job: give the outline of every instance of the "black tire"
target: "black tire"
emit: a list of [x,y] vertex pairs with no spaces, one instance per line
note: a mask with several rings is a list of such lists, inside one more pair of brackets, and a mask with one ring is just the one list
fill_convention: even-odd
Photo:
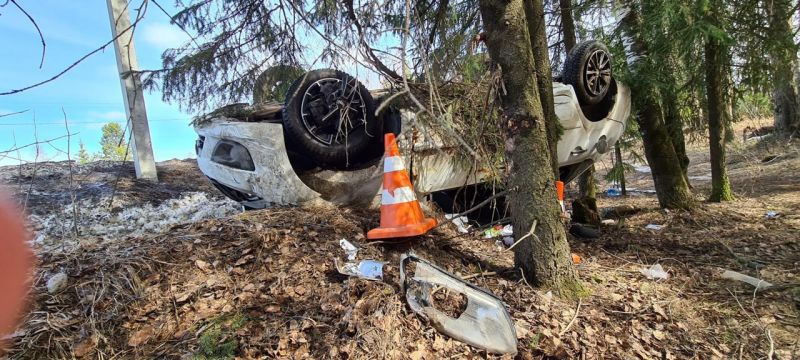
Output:
[[282,101],[286,96],[293,81],[304,74],[304,70],[298,67],[290,65],[276,65],[269,68],[262,72],[256,80],[252,96],[252,104],[255,105],[263,103]]
[[330,69],[320,69],[309,72],[294,81],[287,94],[283,114],[284,131],[287,147],[313,161],[323,168],[332,169],[348,168],[374,156],[371,152],[370,145],[377,141],[382,141],[383,117],[375,117],[375,104],[371,95],[362,84],[353,77],[343,72]]
[[613,82],[613,76],[611,68],[611,55],[606,46],[600,42],[595,40],[591,40],[582,42],[574,47],[567,56],[562,73],[562,77],[563,83],[572,85],[581,105],[595,105],[601,102],[606,96]]

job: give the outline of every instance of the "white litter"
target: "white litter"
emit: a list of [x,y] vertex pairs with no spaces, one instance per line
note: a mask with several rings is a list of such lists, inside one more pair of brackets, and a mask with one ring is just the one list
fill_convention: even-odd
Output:
[[468,218],[465,216],[460,216],[456,217],[457,214],[445,214],[445,219],[450,220],[455,226],[456,224],[457,230],[461,233],[468,233],[471,226],[468,223]]
[[744,282],[753,286],[758,290],[762,290],[773,286],[773,284],[763,280],[746,275],[730,270],[726,270],[721,276],[722,278]]
[[511,246],[514,242],[514,238],[511,236],[504,236],[502,240],[503,244],[507,247]]
[[347,254],[347,259],[351,261],[355,259],[359,249],[354,245],[344,238],[340,240],[340,246],[344,249],[346,254]]
[[765,218],[768,219],[774,219],[780,217],[781,214],[775,211],[769,211],[765,214]]
[[373,260],[361,260],[358,264],[351,262],[347,262],[340,267],[337,260],[336,262],[335,260],[337,269],[339,273],[350,276],[354,276],[369,280],[379,281],[383,279],[383,267],[385,263]]
[[501,231],[501,236],[512,236],[513,234],[513,229],[512,225],[505,225]]
[[650,230],[658,231],[664,228],[665,225],[653,224],[649,224],[644,228]]
[[640,271],[647,279],[668,279],[669,275],[663,268],[660,264],[655,264],[647,268],[641,268]]
[[64,272],[59,272],[48,279],[46,284],[47,288],[49,294],[55,294],[61,291],[66,287],[68,281],[68,277]]

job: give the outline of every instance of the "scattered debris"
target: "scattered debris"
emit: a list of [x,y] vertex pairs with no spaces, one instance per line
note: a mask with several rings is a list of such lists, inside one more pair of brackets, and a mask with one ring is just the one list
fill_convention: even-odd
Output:
[[[514,324],[502,301],[487,291],[464,281],[411,253],[401,255],[400,266],[401,285],[409,305],[413,311],[430,322],[439,331],[455,339],[486,350],[491,353],[516,355],[517,351],[517,338]],[[434,284],[466,296],[467,300],[466,308],[456,319],[433,307],[432,293]],[[407,280],[405,270],[406,262],[414,261],[416,267],[412,278]]]
[[611,226],[617,225],[617,220],[613,219],[605,219],[601,221],[601,223],[602,225]]
[[68,275],[62,272],[60,272],[50,277],[47,281],[47,289],[49,294],[55,294],[60,292],[66,287],[68,282]]
[[383,270],[384,262],[373,260],[362,260],[357,264],[353,262],[347,262],[340,266],[335,260],[337,269],[339,273],[350,276],[354,276],[365,279],[379,281],[383,280]]
[[653,265],[648,268],[641,268],[640,271],[647,279],[668,279],[669,275],[663,268],[659,263]]
[[756,278],[738,272],[727,270],[721,275],[722,278],[744,282],[753,286],[758,290],[763,290],[773,286],[773,284],[769,282]]
[[606,190],[606,195],[610,197],[616,197],[621,196],[621,192],[619,188],[615,187],[611,187]]
[[492,238],[500,236],[513,236],[513,229],[512,225],[507,225],[503,226],[499,225],[495,225],[494,227],[489,228],[484,231],[484,238]]
[[457,216],[457,214],[444,214],[445,218],[451,221],[455,226],[456,224],[457,230],[461,233],[469,233],[469,228],[471,227],[468,223],[468,218],[465,216]]
[[601,218],[621,218],[626,216],[635,214],[643,210],[642,209],[631,205],[618,205],[620,206],[609,207],[605,207],[601,209]]
[[569,233],[577,237],[584,238],[597,238],[601,235],[598,230],[592,227],[582,224],[576,223],[571,225],[569,229]]
[[665,226],[666,225],[658,224],[649,224],[645,226],[645,229],[650,230],[658,231],[662,230]]
[[508,247],[512,246],[514,242],[514,240],[513,236],[506,236],[502,238],[502,241],[505,246]]
[[649,174],[650,172],[651,174],[651,169],[649,166],[645,165],[641,165],[639,166],[635,166],[634,168],[636,172]]
[[574,265],[578,265],[582,264],[583,260],[581,256],[577,254],[573,253],[571,253],[571,257]]
[[775,219],[781,216],[781,214],[775,211],[769,211],[765,214],[765,218],[768,219]]
[[339,241],[340,245],[345,251],[347,255],[347,259],[351,261],[355,259],[359,249],[355,245],[351,243],[347,240],[343,238]]

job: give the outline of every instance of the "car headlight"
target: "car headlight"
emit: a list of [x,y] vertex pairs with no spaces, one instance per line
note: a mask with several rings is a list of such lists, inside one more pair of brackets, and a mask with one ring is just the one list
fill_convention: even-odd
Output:
[[254,171],[255,169],[254,163],[248,150],[242,144],[227,140],[220,140],[217,144],[212,154],[211,161],[241,170]]

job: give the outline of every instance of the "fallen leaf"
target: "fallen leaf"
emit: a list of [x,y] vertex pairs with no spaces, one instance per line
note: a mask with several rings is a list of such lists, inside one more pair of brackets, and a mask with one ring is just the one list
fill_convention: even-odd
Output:
[[89,354],[94,350],[96,346],[96,340],[92,337],[90,337],[73,346],[73,354],[76,358],[80,358],[85,356]]
[[195,265],[200,269],[205,271],[206,270],[208,269],[209,265],[209,263],[199,259],[195,261]]
[[148,341],[153,334],[153,330],[150,326],[146,326],[130,335],[128,341],[128,345],[132,347],[136,347]]
[[657,340],[662,341],[665,339],[666,339],[666,334],[662,331],[658,330],[654,330],[653,333],[653,335]]

